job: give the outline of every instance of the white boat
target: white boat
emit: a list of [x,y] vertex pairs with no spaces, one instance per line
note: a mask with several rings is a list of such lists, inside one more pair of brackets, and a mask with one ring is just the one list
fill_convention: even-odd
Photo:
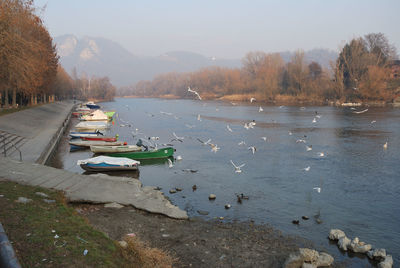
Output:
[[100,141],[94,141],[76,140],[72,140],[68,143],[72,146],[83,147],[97,146],[118,146],[126,144],[126,142],[118,141],[114,142]]
[[122,158],[103,156],[99,156],[97,157],[91,158],[83,160],[78,160],[77,163],[82,168],[88,171],[96,171],[94,172],[103,171],[123,171],[138,170],[139,161],[134,160],[127,158]]
[[80,131],[85,130],[99,130],[106,129],[108,128],[108,124],[105,122],[79,122],[75,127],[76,129]]
[[97,110],[93,112],[88,114],[84,115],[81,116],[80,120],[85,121],[108,121],[109,119],[107,115],[102,111],[101,110]]
[[141,147],[134,145],[130,145],[112,146],[98,146],[92,145],[94,146],[90,146],[90,150],[94,153],[107,153],[126,152],[130,152],[141,151],[142,149]]

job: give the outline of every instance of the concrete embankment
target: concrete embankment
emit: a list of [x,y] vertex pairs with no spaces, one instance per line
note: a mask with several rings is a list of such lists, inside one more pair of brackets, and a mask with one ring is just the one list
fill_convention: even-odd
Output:
[[[17,145],[18,149],[9,154],[5,157],[0,157],[0,177],[23,184],[60,190],[64,191],[69,201],[74,202],[81,202],[104,203],[114,202],[126,205],[131,205],[136,208],[178,219],[187,219],[187,213],[170,203],[160,191],[155,190],[151,187],[142,187],[140,181],[131,178],[119,177],[113,177],[105,175],[90,176],[77,174],[41,165],[47,161],[58,141],[68,123],[68,118],[74,105],[72,102],[59,102],[45,105],[0,117],[0,134],[11,138],[15,136],[23,139]],[[18,150],[22,153],[22,162],[18,161],[19,157]]]

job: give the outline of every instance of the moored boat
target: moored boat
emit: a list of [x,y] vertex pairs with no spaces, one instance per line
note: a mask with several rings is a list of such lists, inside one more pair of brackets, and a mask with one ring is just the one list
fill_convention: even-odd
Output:
[[88,108],[93,109],[99,109],[100,107],[100,105],[96,104],[93,102],[88,102],[85,104]]
[[112,142],[116,142],[118,138],[118,135],[114,136],[116,137],[99,136],[93,136],[81,137],[81,140],[90,141],[103,141]]
[[88,137],[92,137],[103,136],[104,134],[98,131],[96,132],[77,132],[71,131],[69,134],[72,139],[77,138]]
[[109,127],[107,123],[105,122],[79,122],[75,127],[76,129],[81,131],[86,130],[101,130],[106,129]]
[[108,153],[127,152],[136,152],[141,151],[141,147],[134,145],[123,145],[119,146],[90,146],[90,150],[94,153],[100,154],[101,153]]
[[70,149],[71,151],[88,148],[93,145],[94,146],[118,146],[126,144],[126,142],[117,141],[117,142],[98,141],[88,141],[78,140],[76,141],[72,140],[68,143],[70,144]]
[[106,115],[103,111],[99,110],[95,110],[94,112],[84,115],[81,116],[80,120],[85,121],[108,121],[109,119],[108,115]]
[[104,112],[108,117],[108,118],[110,121],[116,112],[114,111],[104,111]]
[[171,147],[166,147],[164,148],[146,151],[134,152],[129,152],[111,153],[107,153],[108,156],[117,157],[124,157],[136,160],[145,159],[152,159],[167,158],[172,156],[175,150]]
[[138,170],[138,166],[141,162],[126,158],[119,158],[104,156],[99,156],[97,157],[91,158],[83,160],[78,160],[77,163],[82,168],[88,171],[93,171],[97,172],[106,171],[123,171]]

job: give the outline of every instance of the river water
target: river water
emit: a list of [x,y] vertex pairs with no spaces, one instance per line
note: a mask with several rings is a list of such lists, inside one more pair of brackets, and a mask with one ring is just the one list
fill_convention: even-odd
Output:
[[[176,150],[175,156],[181,156],[182,160],[174,162],[174,166],[169,168],[167,162],[140,166],[140,180],[145,185],[159,186],[174,204],[187,211],[189,215],[210,219],[223,216],[225,221],[238,220],[253,220],[259,224],[268,223],[288,234],[298,235],[311,240],[317,245],[340,259],[353,258],[351,262],[363,267],[369,266],[367,259],[341,253],[334,244],[329,243],[327,236],[332,228],[343,229],[349,238],[358,236],[360,240],[385,249],[393,255],[396,267],[400,262],[400,109],[390,108],[369,108],[367,112],[358,114],[354,112],[365,108],[351,109],[347,107],[306,107],[264,106],[260,113],[258,104],[205,101],[149,99],[127,99],[119,98],[112,102],[102,103],[102,110],[117,110],[118,115],[108,134],[119,134],[121,140],[135,145],[137,138],[159,137],[158,143],[173,143]],[[76,160],[91,157],[90,151],[70,152],[64,151],[57,154],[62,168],[82,174],[81,168],[76,165]],[[209,139],[221,149],[213,153],[210,146],[202,145],[198,139],[205,141]],[[250,198],[238,204],[236,195],[241,193]],[[241,173],[236,173],[230,159],[237,165],[244,164]],[[171,141],[174,137],[173,132],[180,137],[184,137],[183,142]],[[254,120],[254,128],[246,129],[243,125]],[[182,188],[181,192],[170,194],[169,190],[175,187]],[[215,201],[208,201],[210,192],[217,196]],[[209,215],[199,215],[198,210],[209,211]],[[291,223],[295,218],[300,220],[299,226]],[[257,147],[255,153],[247,148],[251,146]],[[131,132],[136,132],[137,127],[139,134],[134,138]],[[231,209],[225,209],[224,204],[231,204]],[[310,220],[302,220],[301,216],[308,216]],[[383,148],[384,142],[388,142],[388,149]],[[191,190],[195,183],[197,191]],[[198,172],[187,172],[188,168]],[[305,149],[312,144],[312,150]],[[246,145],[238,145],[243,140]]]

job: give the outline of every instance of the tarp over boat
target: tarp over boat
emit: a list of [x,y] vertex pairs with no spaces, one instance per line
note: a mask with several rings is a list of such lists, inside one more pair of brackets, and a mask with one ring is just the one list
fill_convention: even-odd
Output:
[[109,119],[108,117],[103,111],[99,110],[95,110],[95,111],[89,114],[81,116],[81,120],[90,121],[107,121]]
[[117,157],[100,156],[96,156],[98,157],[95,157],[83,160],[79,160],[77,161],[77,165],[88,164],[98,164],[105,163],[111,165],[130,166],[138,165],[141,163],[138,161],[127,158]]

